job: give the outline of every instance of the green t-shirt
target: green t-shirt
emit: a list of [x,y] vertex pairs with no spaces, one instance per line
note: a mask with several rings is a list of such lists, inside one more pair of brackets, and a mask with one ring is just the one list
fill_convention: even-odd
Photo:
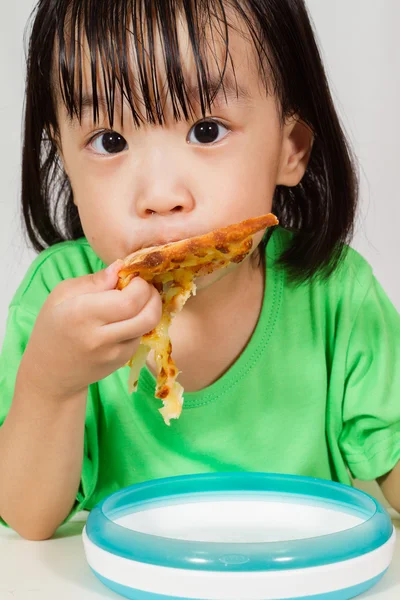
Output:
[[[326,281],[315,281],[297,285],[290,284],[284,271],[276,267],[275,260],[292,238],[284,229],[276,228],[266,250],[267,275],[264,301],[258,323],[249,343],[235,363],[219,380],[201,391],[186,394],[182,416],[167,428],[158,411],[161,403],[154,398],[155,379],[147,367],[142,370],[137,393],[130,395],[127,390],[128,367],[124,367],[89,388],[85,432],[84,458],[80,488],[72,514],[81,509],[90,509],[105,496],[125,486],[155,478],[184,474],[223,471],[281,472],[312,476],[350,483],[349,473],[360,479],[373,479],[392,469],[400,458],[400,317],[375,278],[368,263],[354,250],[350,250],[342,266]],[[0,426],[3,422],[11,404],[17,370],[37,315],[50,291],[62,280],[95,272],[104,267],[85,239],[57,245],[45,251],[35,260],[10,305],[6,334],[0,360]]]

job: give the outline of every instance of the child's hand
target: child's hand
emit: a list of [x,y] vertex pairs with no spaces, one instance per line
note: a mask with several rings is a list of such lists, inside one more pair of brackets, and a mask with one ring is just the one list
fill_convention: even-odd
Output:
[[45,302],[39,314],[20,366],[19,376],[48,396],[60,399],[71,397],[83,391],[90,384],[104,378],[128,362],[138,347],[140,337],[155,328],[161,318],[162,305],[160,296],[156,289],[140,278],[133,279],[131,283],[121,291],[114,289],[117,283],[117,275],[120,265],[119,260],[107,269],[94,274],[64,281],[55,288]]

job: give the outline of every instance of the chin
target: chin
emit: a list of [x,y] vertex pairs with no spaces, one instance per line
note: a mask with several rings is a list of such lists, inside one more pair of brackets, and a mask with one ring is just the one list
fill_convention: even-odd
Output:
[[210,287],[219,281],[223,279],[228,275],[234,271],[236,271],[239,265],[235,264],[230,264],[226,267],[218,270],[208,275],[201,277],[195,279],[195,282],[197,291],[201,291],[206,289]]

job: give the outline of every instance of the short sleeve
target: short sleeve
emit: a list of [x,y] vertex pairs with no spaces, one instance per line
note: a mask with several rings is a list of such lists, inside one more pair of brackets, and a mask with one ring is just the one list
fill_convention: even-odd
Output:
[[390,471],[400,459],[400,316],[377,280],[372,276],[372,282],[358,311],[350,337],[347,355],[345,394],[343,404],[343,427],[339,442],[342,454],[353,476],[361,480],[372,480]]
[[[0,356],[0,429],[3,424],[10,409],[14,393],[15,383],[20,363],[36,320],[36,315],[16,305],[10,307],[8,317],[5,336]],[[67,521],[77,512],[84,509],[95,489],[98,467],[97,428],[94,412],[96,387],[91,385],[87,405],[87,413],[85,427],[85,432],[83,466],[80,485],[75,504],[66,520]],[[7,525],[0,517],[0,524]]]

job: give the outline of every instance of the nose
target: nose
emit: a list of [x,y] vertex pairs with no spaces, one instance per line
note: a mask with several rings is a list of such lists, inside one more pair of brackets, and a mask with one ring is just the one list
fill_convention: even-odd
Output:
[[147,194],[146,199],[138,202],[137,208],[139,216],[145,217],[157,214],[161,216],[167,216],[176,213],[188,212],[192,209],[193,203],[187,194],[180,194],[165,190],[157,193]]
[[184,213],[193,210],[195,203],[185,171],[177,161],[170,161],[165,155],[159,156],[157,161],[153,155],[151,163],[147,163],[145,171],[139,174],[140,186],[137,190],[136,209],[139,216],[145,218],[155,214],[162,216],[168,216],[177,213]]

